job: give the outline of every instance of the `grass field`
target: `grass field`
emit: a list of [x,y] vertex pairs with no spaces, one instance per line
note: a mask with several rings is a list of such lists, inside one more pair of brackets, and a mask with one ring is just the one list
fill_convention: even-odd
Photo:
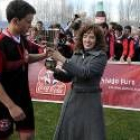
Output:
[[[140,112],[127,111],[121,110],[108,109],[104,109],[105,116],[106,130],[107,136],[107,140],[140,140]],[[61,106],[61,104],[48,103],[44,103],[34,102],[34,106],[36,123],[36,140],[52,140],[55,129],[59,115]],[[16,138],[16,134],[14,134],[11,140],[19,140]]]

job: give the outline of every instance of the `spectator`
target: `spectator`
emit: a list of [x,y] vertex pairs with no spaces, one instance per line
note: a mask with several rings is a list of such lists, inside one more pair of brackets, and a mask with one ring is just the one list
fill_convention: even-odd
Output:
[[113,32],[110,32],[108,24],[104,22],[105,23],[100,24],[100,25],[102,28],[104,32],[105,38],[106,44],[107,42],[107,48],[108,46],[107,51],[107,55],[109,60],[113,60],[114,54],[114,43],[115,39],[114,34],[111,33]]
[[123,27],[122,26],[118,24],[118,26],[117,24],[114,30],[115,38],[114,51],[114,59],[118,61],[119,61],[122,55],[123,50],[122,39],[122,33]]
[[38,35],[38,31],[36,27],[32,27],[31,29],[30,27],[29,36],[27,38],[29,41],[29,52],[32,53],[40,53],[44,52],[44,50],[46,46],[47,45],[42,45],[42,41],[40,39],[39,41]]
[[128,25],[124,27],[123,38],[123,51],[122,55],[120,59],[121,62],[124,62],[125,60],[130,64],[132,60],[132,59],[134,56],[134,41],[132,37],[131,36],[131,26]]

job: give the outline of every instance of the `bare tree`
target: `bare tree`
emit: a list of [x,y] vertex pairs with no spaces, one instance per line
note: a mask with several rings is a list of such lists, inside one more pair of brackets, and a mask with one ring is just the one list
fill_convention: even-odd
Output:
[[138,0],[138,10],[137,8],[138,12],[137,11],[138,15],[138,25],[136,26],[140,26],[140,11],[139,13],[140,9],[140,0]]
[[2,14],[1,5],[0,8],[0,21],[2,21]]
[[92,17],[95,18],[96,10],[96,0],[93,0],[92,4],[90,8],[92,12],[90,13],[92,13]]
[[132,4],[132,8],[130,9],[132,9],[132,13],[130,19],[131,17],[131,22],[132,20],[135,26],[139,26],[140,14],[139,12],[140,8],[140,0],[133,0]]
[[127,7],[126,5],[126,10],[128,21],[129,24],[131,19],[132,14],[132,10],[133,10],[132,6],[133,0],[128,0]]
[[76,13],[78,13],[82,11],[83,11],[84,5],[82,0],[75,0],[74,3],[74,5],[76,9]]
[[123,24],[124,18],[124,4],[123,0],[120,0],[119,5],[119,10],[118,8],[119,12],[119,19],[121,24]]
[[111,0],[106,0],[108,1],[104,0],[105,7],[108,7],[104,10],[106,11],[107,21],[109,21],[110,23],[111,19],[112,5]]
[[74,6],[71,4],[70,4],[66,6],[66,18],[67,20],[71,20],[72,16],[73,18],[74,10]]
[[124,0],[120,0],[119,7],[119,11],[120,23],[124,25],[129,24],[134,24],[133,21],[134,20],[138,19],[137,18],[137,13],[136,15],[137,11],[136,13],[137,5],[137,0],[126,0],[128,1]]

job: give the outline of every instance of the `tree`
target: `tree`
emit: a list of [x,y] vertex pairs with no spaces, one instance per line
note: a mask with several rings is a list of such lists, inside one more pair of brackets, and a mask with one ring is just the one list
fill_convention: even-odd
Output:
[[96,10],[96,0],[93,0],[93,2],[90,8],[92,12],[91,11],[93,19],[95,18]]
[[67,20],[71,20],[72,17],[73,19],[74,10],[74,6],[72,4],[68,4],[66,7],[66,16]]
[[120,23],[123,23],[124,19],[124,4],[123,0],[120,0],[119,5],[119,10],[118,8],[119,12],[119,17]]

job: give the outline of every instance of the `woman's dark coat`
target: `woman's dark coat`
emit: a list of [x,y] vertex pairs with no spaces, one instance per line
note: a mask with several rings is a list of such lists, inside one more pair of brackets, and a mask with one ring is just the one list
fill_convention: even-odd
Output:
[[75,53],[72,58],[67,60],[64,64],[63,67],[67,72],[68,73],[64,73],[57,71],[54,74],[55,78],[62,81],[67,82],[71,80],[72,80],[72,85],[71,89],[67,95],[64,102],[61,113],[58,125],[55,133],[54,140],[105,140],[105,133],[104,126],[103,111],[101,101],[101,95],[100,82],[102,75],[104,71],[107,60],[107,57],[105,52],[101,50],[94,49],[85,52],[81,51]]

